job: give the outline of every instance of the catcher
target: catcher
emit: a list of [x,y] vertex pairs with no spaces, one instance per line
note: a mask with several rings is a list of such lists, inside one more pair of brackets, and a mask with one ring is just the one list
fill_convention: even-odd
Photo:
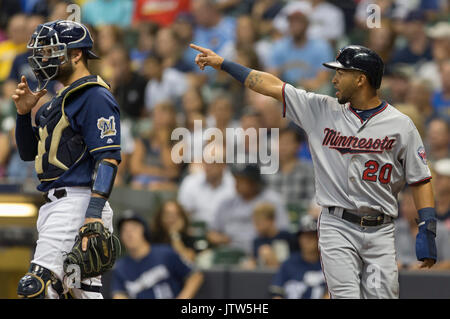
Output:
[[[71,21],[58,20],[38,25],[27,46],[33,51],[28,61],[38,80],[37,92],[31,92],[24,75],[12,96],[17,109],[16,130],[16,140],[21,159],[25,161],[35,161],[35,169],[40,182],[38,190],[44,192],[46,203],[40,208],[37,222],[38,240],[29,271],[19,282],[17,292],[20,298],[101,298],[101,274],[113,267],[116,256],[121,253],[118,239],[112,235],[112,211],[107,201],[112,189],[120,158],[120,129],[119,108],[107,85],[99,76],[91,75],[87,68],[88,60],[98,58],[91,50],[93,42],[88,30],[84,25]],[[37,110],[32,110],[46,93],[46,87],[51,80],[57,80],[65,86],[57,95]]]

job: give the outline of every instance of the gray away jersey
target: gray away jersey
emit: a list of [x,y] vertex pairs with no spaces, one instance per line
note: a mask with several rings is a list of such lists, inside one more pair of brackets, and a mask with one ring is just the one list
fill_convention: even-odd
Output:
[[406,183],[414,184],[431,178],[421,137],[411,119],[387,103],[376,113],[364,121],[350,108],[349,104],[342,105],[333,97],[311,93],[288,84],[283,84],[283,114],[306,131],[314,166],[317,203],[325,207],[336,206],[349,210],[368,211],[378,211],[393,217],[398,216],[397,196]]

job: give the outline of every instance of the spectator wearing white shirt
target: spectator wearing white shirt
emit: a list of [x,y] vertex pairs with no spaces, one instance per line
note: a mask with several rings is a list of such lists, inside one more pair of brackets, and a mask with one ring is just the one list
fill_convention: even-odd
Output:
[[306,0],[304,1],[294,1],[287,4],[278,14],[275,18],[273,23],[275,28],[284,34],[288,33],[289,29],[288,16],[292,13],[299,10],[302,11],[309,7],[311,8],[308,17],[310,22],[307,34],[309,38],[326,40],[331,41],[336,41],[344,35],[345,29],[345,21],[343,11],[334,5],[323,0]]
[[178,201],[190,215],[192,221],[198,221],[205,222],[208,228],[212,225],[218,206],[222,199],[231,196],[235,195],[235,182],[233,177],[227,167],[227,163],[208,163],[205,161],[202,165],[202,170],[189,175],[184,178],[180,186],[178,194]]
[[166,101],[170,101],[176,104],[187,90],[189,85],[188,80],[185,74],[173,68],[164,68],[162,64],[162,59],[156,55],[150,55],[146,60],[144,66],[144,72],[149,80],[146,86],[145,93],[145,104],[147,111],[151,112],[156,104]]
[[276,225],[279,230],[287,230],[289,222],[287,213],[280,195],[273,191],[266,188],[262,179],[259,167],[255,164],[233,164],[232,171],[236,181],[236,194],[223,199],[219,205],[211,229],[207,234],[208,241],[213,245],[218,246],[228,246],[232,248],[239,249],[250,256],[252,249],[252,243],[257,234],[252,219],[253,212],[256,206],[262,203],[267,203],[272,204],[275,208],[275,221]]
[[440,72],[439,70],[442,63],[450,58],[450,23],[443,21],[428,29],[427,32],[428,37],[432,39],[432,54],[433,60],[426,62],[419,67],[418,72],[419,76],[430,81],[436,91],[441,90],[442,86]]

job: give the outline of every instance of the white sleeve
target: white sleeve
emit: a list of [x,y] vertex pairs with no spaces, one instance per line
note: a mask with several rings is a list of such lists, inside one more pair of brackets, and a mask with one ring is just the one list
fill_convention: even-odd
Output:
[[195,188],[193,188],[190,182],[191,179],[191,175],[187,175],[181,183],[178,193],[178,201],[183,207],[183,208],[191,214],[194,213],[194,209],[195,209],[193,197],[191,191],[195,191]]
[[417,130],[413,124],[410,125],[413,127],[408,133],[406,137],[406,151],[402,159],[405,161],[404,165],[405,177],[407,184],[413,184],[421,182],[431,178],[431,173],[429,168],[427,164],[426,155],[422,140]]
[[282,88],[283,100],[283,117],[287,117],[302,128],[303,128],[308,134],[315,125],[316,121],[328,110],[333,106],[331,104],[337,104],[331,97],[324,95],[317,94],[310,92],[308,92],[302,89],[298,89],[287,83],[284,83]]

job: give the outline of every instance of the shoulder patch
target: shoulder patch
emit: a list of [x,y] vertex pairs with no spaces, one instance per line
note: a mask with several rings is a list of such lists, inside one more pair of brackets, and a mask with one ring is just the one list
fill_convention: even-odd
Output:
[[418,156],[419,156],[422,161],[424,165],[427,165],[427,161],[426,154],[425,150],[423,146],[420,146],[417,151]]
[[107,119],[103,117],[102,117],[97,120],[97,127],[100,131],[100,138],[102,138],[111,136],[115,136],[117,132],[115,126],[115,120],[114,116],[111,116]]

